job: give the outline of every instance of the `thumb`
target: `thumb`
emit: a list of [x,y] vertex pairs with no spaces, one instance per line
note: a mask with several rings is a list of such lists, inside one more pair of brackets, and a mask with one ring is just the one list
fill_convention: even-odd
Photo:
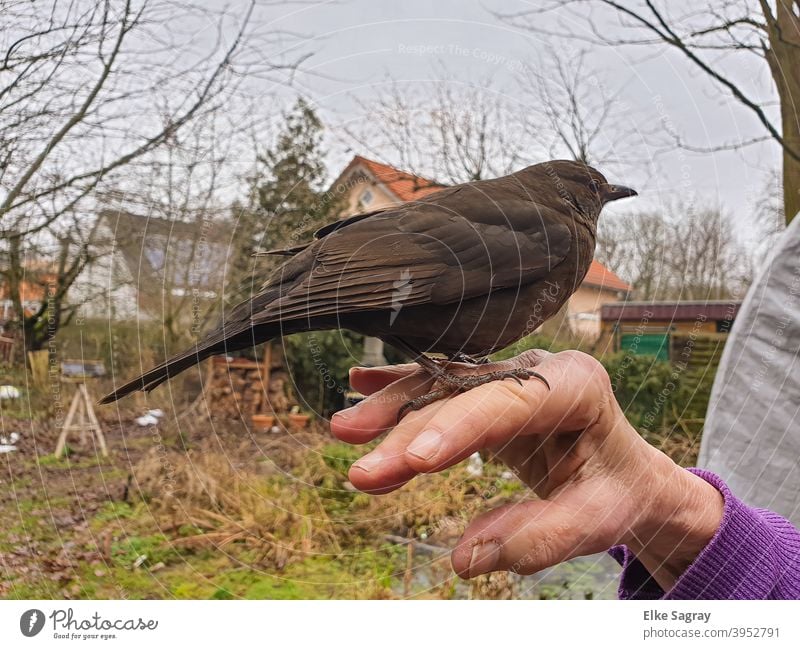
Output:
[[584,499],[578,510],[566,499],[557,497],[551,500],[541,500],[511,504],[497,508],[472,520],[453,552],[451,558],[454,571],[462,578],[472,578],[491,571],[507,570],[515,573],[529,575],[575,557],[606,550],[615,544],[615,527],[608,517],[608,508],[601,508]]

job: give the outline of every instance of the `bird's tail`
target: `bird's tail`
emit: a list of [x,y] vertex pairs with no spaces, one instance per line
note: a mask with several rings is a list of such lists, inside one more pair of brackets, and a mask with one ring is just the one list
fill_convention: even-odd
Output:
[[139,390],[147,392],[192,366],[211,356],[240,350],[271,339],[280,334],[279,326],[272,326],[273,331],[260,328],[258,331],[248,325],[237,331],[230,331],[216,332],[194,346],[156,366],[138,377],[128,382],[102,398],[98,403],[105,404],[111,403],[131,393]]

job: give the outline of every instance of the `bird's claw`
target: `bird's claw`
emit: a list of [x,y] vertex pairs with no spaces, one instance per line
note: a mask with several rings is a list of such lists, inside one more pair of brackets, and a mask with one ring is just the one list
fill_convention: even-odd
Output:
[[430,392],[407,402],[399,409],[397,417],[397,424],[410,411],[420,410],[426,406],[450,395],[454,394],[455,390],[445,390],[441,389]]
[[498,380],[509,378],[513,379],[522,387],[522,380],[534,378],[539,380],[550,390],[551,386],[545,377],[533,370],[522,368],[517,368],[509,370],[502,370],[474,375],[460,375],[450,374],[444,371],[436,377],[437,381],[446,387],[436,390],[406,402],[399,410],[397,418],[398,423],[409,411],[421,409],[430,404],[454,394],[467,391],[475,387]]

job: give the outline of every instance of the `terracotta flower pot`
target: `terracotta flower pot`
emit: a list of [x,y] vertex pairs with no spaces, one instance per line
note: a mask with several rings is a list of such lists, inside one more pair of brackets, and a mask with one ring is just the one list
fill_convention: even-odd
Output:
[[274,415],[262,414],[254,414],[251,418],[254,427],[261,432],[265,432],[270,430],[273,426],[275,422],[275,418]]
[[296,429],[302,429],[308,426],[310,416],[306,414],[298,413],[290,414],[289,413],[288,418],[290,427]]

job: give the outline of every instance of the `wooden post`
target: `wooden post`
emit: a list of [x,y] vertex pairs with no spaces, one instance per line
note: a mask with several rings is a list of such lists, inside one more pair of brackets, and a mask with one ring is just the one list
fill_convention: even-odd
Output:
[[411,594],[411,589],[413,578],[414,548],[414,540],[411,533],[409,532],[409,538],[407,544],[406,563],[403,581],[403,598],[409,598]]
[[32,380],[37,387],[47,387],[49,366],[49,351],[45,348],[44,350],[28,351],[28,359],[31,370]]
[[76,390],[67,415],[65,419],[59,436],[54,454],[57,458],[61,456],[65,447],[67,435],[72,425],[72,421],[79,406],[80,400],[79,391]]
[[78,388],[83,392],[86,409],[86,413],[91,423],[91,428],[100,446],[102,455],[106,457],[109,455],[103,431],[101,426],[96,416],[90,396],[86,387],[85,383],[81,383]]
[[[82,446],[85,446],[87,439],[87,425],[86,427],[87,419],[84,404],[82,400],[76,412],[78,430],[80,434],[80,442]],[[81,386],[77,387],[79,391]]]

